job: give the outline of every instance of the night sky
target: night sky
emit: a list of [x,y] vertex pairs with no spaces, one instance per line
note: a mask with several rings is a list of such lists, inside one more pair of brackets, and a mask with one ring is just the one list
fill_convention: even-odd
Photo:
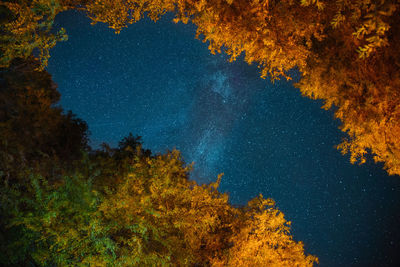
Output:
[[334,148],[344,136],[338,129],[339,122],[334,120],[332,112],[321,109],[321,102],[304,98],[290,82],[282,81],[273,84],[259,77],[259,69],[240,60],[229,64],[225,55],[211,55],[205,43],[195,39],[195,29],[193,25],[173,24],[169,15],[155,23],[145,19],[116,35],[103,24],[92,25],[83,14],[68,12],[57,16],[56,25],[66,28],[70,40],[59,44],[52,50],[48,69],[57,84],[62,95],[61,103],[64,109],[71,110],[88,123],[93,148],[104,142],[114,145],[130,132],[142,136],[144,147],[157,154],[176,148],[181,151],[186,162],[195,162],[195,170],[191,178],[201,183],[214,181],[218,173],[224,173],[220,189],[229,192],[233,204],[243,204],[260,193],[275,200],[279,208],[291,222],[295,239],[304,241],[306,252],[319,256],[321,266],[400,266],[400,177],[387,175],[380,165],[370,163],[359,166],[350,164],[348,156],[343,156]]

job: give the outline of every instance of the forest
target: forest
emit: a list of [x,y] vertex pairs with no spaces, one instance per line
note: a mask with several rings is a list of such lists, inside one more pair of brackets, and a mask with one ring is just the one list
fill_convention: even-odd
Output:
[[88,125],[71,112],[66,112],[57,105],[60,95],[51,76],[46,70],[51,50],[58,42],[67,41],[67,31],[53,27],[56,15],[69,9],[84,12],[93,23],[105,23],[117,33],[146,16],[156,21],[166,13],[174,13],[174,23],[193,23],[197,30],[196,38],[208,44],[211,53],[227,53],[233,62],[242,54],[247,63],[259,65],[261,77],[273,80],[291,79],[290,70],[296,69],[302,75],[296,86],[305,97],[323,100],[323,109],[332,109],[346,137],[337,147],[343,154],[349,154],[351,162],[361,164],[371,159],[382,164],[389,175],[400,175],[400,46],[400,3],[395,0],[300,0],[80,0],[5,0],[0,3],[0,198],[0,263],[6,266],[151,266],[155,265],[202,266],[312,266],[318,262],[318,257],[305,253],[303,243],[292,237],[289,222],[271,199],[259,195],[243,206],[237,207],[229,203],[228,194],[219,192],[218,187],[223,176],[219,175],[213,183],[200,185],[190,179],[191,165],[185,163],[179,151],[174,150],[161,154],[154,154],[142,146],[141,138],[132,134],[122,139],[114,149],[105,143],[99,150],[89,147]]

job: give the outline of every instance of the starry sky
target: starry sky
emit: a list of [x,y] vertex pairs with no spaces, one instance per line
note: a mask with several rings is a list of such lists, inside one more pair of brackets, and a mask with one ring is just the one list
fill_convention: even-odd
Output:
[[[400,177],[387,175],[380,164],[369,163],[359,166],[350,164],[348,156],[343,156],[334,148],[344,136],[338,129],[339,122],[333,118],[332,112],[321,109],[321,102],[304,98],[290,82],[280,81],[273,84],[260,78],[257,66],[250,66],[241,59],[230,64],[226,55],[211,55],[205,43],[195,39],[195,29],[193,25],[175,24],[171,22],[172,16],[167,15],[155,24],[146,18],[116,35],[103,24],[92,25],[84,15],[76,12],[65,12],[56,17],[56,26],[66,28],[70,40],[59,44],[52,50],[48,70],[57,84],[62,95],[61,104],[64,109],[71,110],[88,123],[91,134],[91,146],[96,147],[103,142],[114,145],[130,132],[141,136],[145,147],[158,154],[176,148],[181,151],[187,163],[195,162],[195,169],[191,178],[201,183],[214,181],[218,173],[224,173],[220,190],[229,193],[232,204],[243,204],[260,193],[275,200],[279,208],[291,222],[295,239],[304,241],[306,252],[319,256],[321,266],[400,266]],[[294,71],[295,80],[300,76]]]

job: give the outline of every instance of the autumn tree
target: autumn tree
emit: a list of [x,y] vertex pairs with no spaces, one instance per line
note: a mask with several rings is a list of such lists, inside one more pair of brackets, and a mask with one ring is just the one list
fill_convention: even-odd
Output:
[[0,25],[1,40],[0,45],[0,67],[7,67],[14,58],[26,58],[30,56],[35,52],[38,53],[38,58],[46,65],[47,61],[50,56],[49,51],[55,45],[57,41],[66,40],[65,30],[63,29],[56,33],[51,32],[55,16],[63,9],[58,1],[45,0],[25,1],[2,1],[0,4],[0,10],[3,18]]
[[400,174],[400,96],[397,89],[400,84],[399,68],[400,64],[399,44],[400,28],[399,3],[395,1],[337,1],[333,4],[327,2],[323,10],[319,12],[325,14],[324,23],[328,25],[325,31],[327,36],[322,42],[315,42],[312,51],[314,56],[309,59],[301,81],[298,85],[303,94],[313,98],[325,100],[325,108],[335,107],[335,116],[342,121],[341,130],[348,133],[348,137],[338,147],[344,153],[350,152],[352,162],[365,163],[367,153],[371,152],[376,162],[383,162],[385,167],[389,174]]
[[223,266],[237,264],[244,266],[268,265],[275,266],[311,266],[317,261],[317,257],[305,255],[302,243],[293,241],[289,231],[289,224],[273,205],[273,201],[258,197],[242,208],[236,208],[229,204],[228,195],[218,192],[219,176],[216,182],[206,185],[198,185],[189,179],[190,166],[185,166],[178,151],[172,151],[162,155],[147,156],[131,155],[131,171],[122,178],[115,181],[118,185],[101,189],[93,183],[101,171],[85,159],[89,172],[84,168],[64,177],[58,184],[49,184],[42,176],[31,173],[25,189],[30,193],[22,195],[10,194],[6,207],[11,208],[9,228],[21,227],[22,235],[9,245],[7,252],[12,255],[11,247],[18,252],[19,258],[11,257],[14,263],[28,263],[43,266],[55,265],[66,266],[81,264],[85,266],[119,266],[170,265]]
[[[253,263],[278,265],[285,263],[311,267],[317,258],[305,255],[302,243],[293,241],[289,231],[289,224],[278,210],[274,208],[272,200],[257,198],[242,208],[233,207],[228,201],[228,195],[218,192],[221,174],[214,183],[202,185],[190,180],[191,165],[186,165],[177,150],[155,156],[142,147],[141,139],[130,134],[120,142],[116,149],[105,145],[100,150],[89,150],[85,144],[85,136],[81,136],[81,150],[87,150],[80,162],[71,167],[61,163],[67,160],[50,153],[43,158],[54,159],[52,167],[62,168],[61,172],[50,172],[46,169],[30,167],[27,160],[24,167],[19,169],[14,165],[12,174],[16,173],[25,179],[17,179],[10,183],[3,177],[0,193],[1,203],[0,207],[1,227],[0,264],[8,265],[69,266],[73,265],[96,266],[188,265],[205,266],[219,266],[236,263],[238,254]],[[40,77],[37,81],[49,81],[49,77],[44,71],[32,71]],[[31,95],[24,91],[18,92],[26,81],[20,79],[21,87],[11,87],[29,100]],[[25,150],[19,153],[29,155],[30,161],[42,158],[42,153],[30,154]],[[21,147],[38,150],[43,148],[27,143],[21,138]],[[23,103],[28,106],[43,101],[54,102],[44,97]],[[38,124],[44,129],[55,127],[50,119]],[[16,113],[10,108],[14,105],[3,105],[3,114]],[[51,107],[47,105],[39,107],[51,115]],[[12,151],[5,150],[4,154],[13,157]],[[56,91],[41,90],[42,94]],[[14,101],[22,101],[14,96]],[[61,116],[56,111],[54,116]],[[31,128],[32,133],[38,130]],[[261,242],[264,246],[255,245]]]
[[261,194],[260,196],[251,200],[246,206],[241,209],[240,219],[235,222],[234,232],[230,238],[233,245],[229,250],[228,255],[222,265],[223,266],[297,266],[313,266],[314,261],[318,263],[318,259],[314,256],[309,255],[305,256],[302,242],[295,242],[290,234],[290,222],[285,221],[284,214],[275,208],[275,202],[270,199],[264,199]]
[[296,66],[300,67],[305,66],[311,44],[312,38],[323,39],[323,26],[318,23],[318,17],[311,8],[298,8],[299,4],[292,1],[248,1],[238,0],[234,1],[224,0],[209,1],[205,0],[199,1],[179,1],[175,0],[159,1],[150,0],[118,1],[98,0],[87,5],[88,15],[95,22],[105,22],[118,32],[129,24],[137,21],[146,14],[154,20],[170,10],[176,14],[174,21],[186,23],[190,21],[197,26],[197,37],[208,43],[212,53],[221,52],[223,48],[231,56],[231,60],[235,60],[241,53],[245,53],[245,60],[249,63],[255,62],[260,65],[262,78],[268,76],[274,79],[282,75],[288,77],[286,72]]

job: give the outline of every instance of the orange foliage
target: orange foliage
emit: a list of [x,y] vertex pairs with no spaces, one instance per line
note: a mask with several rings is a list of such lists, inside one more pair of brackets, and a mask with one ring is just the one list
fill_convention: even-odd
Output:
[[284,218],[283,214],[274,208],[274,202],[261,196],[251,201],[244,208],[235,208],[229,204],[227,194],[220,193],[217,189],[222,175],[218,177],[217,182],[206,185],[198,185],[193,181],[188,180],[189,167],[184,167],[179,151],[173,151],[164,155],[153,157],[138,158],[125,179],[121,179],[115,190],[107,195],[104,202],[100,206],[100,210],[104,217],[107,225],[112,225],[108,235],[117,242],[120,252],[125,257],[117,259],[117,262],[130,265],[135,263],[145,265],[163,265],[161,264],[212,266],[231,266],[239,264],[239,266],[311,266],[319,260],[315,257],[305,255],[302,243],[293,241],[289,231],[289,223]]

